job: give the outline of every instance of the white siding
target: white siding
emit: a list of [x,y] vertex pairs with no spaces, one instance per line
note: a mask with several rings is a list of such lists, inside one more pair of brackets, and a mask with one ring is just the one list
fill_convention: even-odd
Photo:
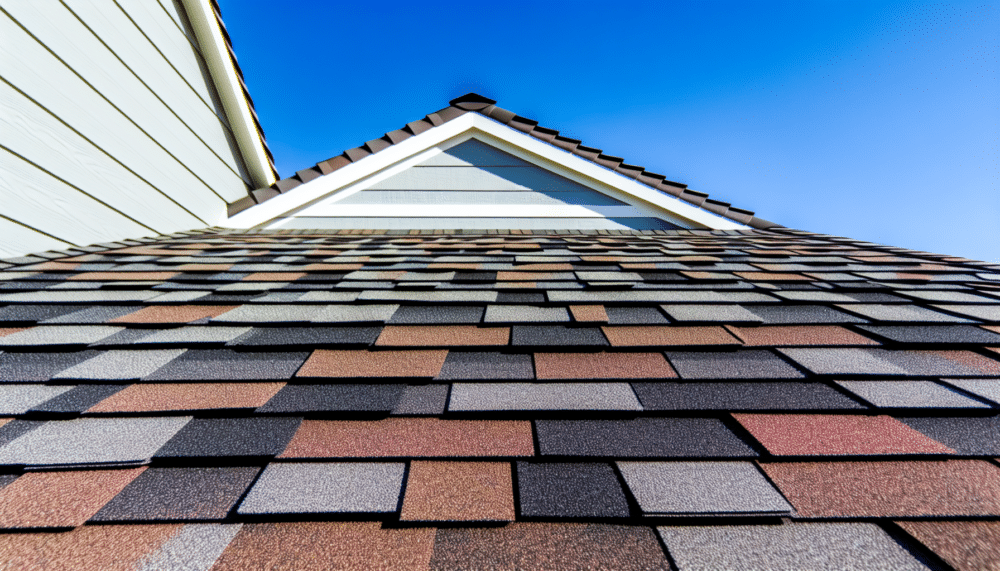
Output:
[[226,205],[247,195],[247,174],[196,47],[191,42],[184,15],[172,0],[61,0],[0,0],[0,143],[5,149],[0,170],[3,188],[0,212],[4,256],[186,230],[218,224],[226,219]]

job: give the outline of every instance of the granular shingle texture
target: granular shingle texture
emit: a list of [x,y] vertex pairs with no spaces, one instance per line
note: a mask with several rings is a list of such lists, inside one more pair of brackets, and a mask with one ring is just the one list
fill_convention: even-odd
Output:
[[958,571],[1000,570],[1000,521],[899,521],[897,524]]
[[0,490],[0,528],[75,527],[82,524],[131,482],[143,473],[146,467],[121,470],[106,470],[41,472],[27,473],[9,485]]
[[[856,569],[913,567],[896,543],[967,569],[965,546],[983,544],[979,530],[946,531],[999,518],[996,417],[1000,400],[1000,324],[994,318],[1000,292],[995,265],[778,228],[744,230],[543,231],[420,231],[204,230],[12,261],[0,273],[0,485],[0,494],[24,488],[9,511],[19,518],[54,516],[47,533],[23,527],[0,536],[2,560],[13,568],[120,569],[375,568],[394,569],[667,569],[670,556],[682,568]],[[463,104],[572,152],[674,197],[761,227],[757,218],[631,168],[481,102]],[[325,175],[471,110],[455,106],[292,178],[300,182]],[[105,473],[123,474],[149,464],[143,476],[123,493],[84,483]],[[934,537],[901,530],[906,522],[941,524]]]

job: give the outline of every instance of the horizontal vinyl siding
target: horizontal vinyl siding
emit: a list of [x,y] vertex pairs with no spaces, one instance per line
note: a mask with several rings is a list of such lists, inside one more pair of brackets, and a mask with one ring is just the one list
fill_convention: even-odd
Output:
[[0,234],[3,238],[0,242],[0,258],[19,256],[27,252],[64,249],[76,245],[42,234],[37,231],[15,222],[0,215]]

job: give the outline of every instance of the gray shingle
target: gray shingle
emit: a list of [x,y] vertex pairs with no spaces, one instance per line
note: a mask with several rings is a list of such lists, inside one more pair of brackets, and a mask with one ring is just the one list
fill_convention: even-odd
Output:
[[919,325],[897,326],[873,325],[860,325],[859,328],[882,337],[901,343],[943,343],[956,344],[960,343],[983,344],[1000,344],[1000,335],[973,325]]
[[674,320],[680,322],[713,322],[736,323],[758,323],[762,321],[760,317],[738,305],[700,305],[691,304],[687,305],[661,305],[662,309]]
[[1000,322],[1000,303],[996,303],[992,305],[933,305],[932,307],[989,322]]
[[485,310],[484,306],[437,306],[420,305],[418,306],[402,306],[394,314],[388,323],[395,324],[458,324],[479,323],[482,319]]
[[59,379],[118,380],[137,380],[151,374],[168,363],[185,353],[186,349],[163,349],[161,350],[118,350],[108,351],[70,368],[53,377]]
[[817,374],[897,375],[904,375],[908,374],[906,370],[880,357],[886,353],[884,351],[865,349],[779,349],[779,351],[804,367]]
[[284,387],[264,405],[257,409],[260,413],[291,413],[337,411],[358,412],[388,412],[393,409],[405,389],[405,385],[391,384],[342,384],[308,385],[291,384]]
[[144,379],[147,380],[165,381],[176,380],[191,380],[195,381],[214,380],[283,380],[291,378],[310,354],[306,352],[238,352],[222,349],[218,350],[189,350]]
[[329,305],[325,306],[317,306],[324,308],[321,312],[313,317],[313,322],[384,322],[390,319],[399,306],[395,305]]
[[137,308],[133,306],[95,306],[47,319],[42,323],[51,324],[100,324],[135,312]]
[[775,298],[765,294],[750,292],[734,292],[703,290],[699,291],[653,290],[603,291],[569,291],[553,290],[548,292],[549,299],[553,302],[593,303],[614,302],[680,303],[763,303],[780,301]]
[[997,303],[996,299],[965,292],[929,290],[897,290],[896,293],[923,300],[940,302],[955,303]]
[[212,293],[208,291],[172,291],[148,300],[145,303],[160,304],[171,304],[184,303],[206,297]]
[[185,326],[178,328],[174,328],[157,331],[134,342],[134,344],[183,344],[187,345],[204,344],[223,344],[237,339],[251,331],[252,327],[202,326]]
[[527,517],[557,517],[561,518],[576,517],[629,517],[630,511],[626,497],[611,466],[603,463],[551,463],[517,462],[517,473],[521,514]]
[[761,305],[746,308],[763,319],[764,323],[771,324],[822,324],[845,323],[861,323],[867,320],[828,307],[807,305],[801,306],[780,304],[767,306]]
[[664,324],[669,323],[667,319],[659,309],[655,307],[623,307],[612,306],[604,308],[608,318],[608,323],[612,325],[632,325],[655,324]]
[[645,410],[732,410],[736,411],[765,410],[776,410],[864,409],[863,405],[843,395],[823,383],[813,382],[808,383],[783,381],[779,382],[752,382],[691,383],[663,382],[632,383]]
[[492,305],[487,307],[485,315],[485,322],[566,322],[570,320],[567,310],[562,307],[548,307],[505,305]]
[[444,413],[449,391],[449,385],[441,384],[433,384],[429,385],[412,385],[407,387],[391,411],[391,415],[440,415]]
[[643,512],[653,514],[757,513],[786,513],[792,511],[792,507],[751,462],[618,462],[618,466],[628,486]]
[[237,510],[241,514],[316,513],[383,513],[396,511],[405,467],[403,463],[345,463],[285,463],[269,464]]
[[20,347],[33,346],[84,345],[99,341],[123,330],[124,327],[97,325],[81,326],[68,325],[64,326],[38,326],[8,335],[0,337],[0,346],[16,346]]
[[6,326],[17,323],[30,323],[41,322],[53,319],[76,312],[80,310],[80,306],[76,305],[12,305],[0,308],[0,321]]
[[97,522],[162,521],[179,520],[223,520],[261,470],[257,467],[205,467],[201,468],[151,468],[142,473],[94,515],[90,520]]
[[801,301],[814,302],[851,303],[857,301],[855,298],[844,294],[822,291],[789,291],[777,291],[773,295],[792,301]]
[[280,454],[297,431],[302,419],[298,417],[253,417],[249,418],[194,419],[183,428],[158,450],[154,457],[268,457]]
[[790,379],[803,378],[804,375],[779,357],[769,351],[761,350],[742,350],[730,352],[688,352],[674,351],[666,352],[666,356],[680,376],[685,379]]
[[497,291],[466,291],[462,290],[448,291],[414,291],[392,290],[387,291],[375,290],[366,290],[361,293],[357,300],[364,301],[404,301],[438,303],[456,302],[461,303],[492,303],[497,301]]
[[514,325],[512,329],[511,344],[515,346],[607,346],[608,342],[599,328],[582,327]]
[[266,323],[278,323],[309,322],[323,310],[324,306],[314,305],[288,305],[277,304],[273,305],[243,305],[211,319],[215,322]]
[[101,401],[125,388],[123,385],[111,384],[103,384],[99,385],[79,385],[51,399],[32,407],[33,411],[56,413],[76,413],[84,411]]
[[955,417],[951,418],[927,417],[898,418],[899,420],[916,430],[964,455],[989,456],[1000,456],[1000,416],[988,417]]
[[930,381],[835,381],[842,387],[880,408],[989,408],[989,406],[961,395],[950,389]]
[[349,303],[355,301],[360,293],[356,292],[344,292],[322,291],[311,291],[304,294],[298,301],[303,302],[341,303]]
[[232,346],[301,346],[309,348],[342,345],[370,345],[375,342],[381,331],[382,327],[261,327],[254,329],[252,333],[228,344]]
[[987,399],[995,403],[1000,404],[1000,379],[943,379],[948,383],[976,395]]
[[628,383],[455,383],[452,388],[448,411],[515,411],[538,410],[643,410]]
[[0,426],[0,447],[1,447],[13,441],[23,435],[44,425],[44,421],[33,421],[16,419]]
[[162,295],[160,292],[145,290],[141,291],[131,290],[104,290],[56,291],[48,290],[44,291],[6,294],[0,294],[0,303],[90,303],[113,302],[144,301]]
[[536,427],[541,455],[614,457],[621,458],[650,457],[754,457],[756,453],[723,425],[719,420],[707,418],[640,418],[631,420],[536,420]]
[[63,421],[51,421],[17,438],[0,449],[0,464],[29,465],[45,465],[113,463],[143,461],[151,457],[157,450],[189,421],[192,417],[162,417],[158,418],[85,418]]
[[56,397],[72,389],[70,386],[55,386],[32,384],[9,384],[0,386],[0,415],[16,415],[23,414],[37,405]]
[[440,372],[436,378],[440,380],[474,380],[507,379],[513,380],[526,379],[534,379],[534,370],[531,355],[521,354],[507,354],[495,352],[468,352],[450,351]]
[[787,523],[782,525],[734,526],[690,526],[662,527],[656,528],[680,571],[800,571],[805,569],[831,571],[923,571],[927,569],[875,524],[867,523]]
[[899,322],[937,322],[968,323],[970,320],[941,313],[917,306],[905,305],[859,304],[839,305],[837,307],[863,316],[876,321]]
[[149,554],[141,560],[138,571],[161,571],[167,569],[179,571],[208,571],[242,527],[242,524],[223,525],[219,524],[187,524],[174,534],[156,551]]

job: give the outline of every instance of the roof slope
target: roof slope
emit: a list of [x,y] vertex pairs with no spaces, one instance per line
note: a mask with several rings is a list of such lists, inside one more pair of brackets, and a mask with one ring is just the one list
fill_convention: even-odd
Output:
[[188,568],[595,569],[983,569],[1000,559],[1000,266],[788,230],[549,233],[206,232],[7,260],[0,281],[0,523],[0,554],[17,568],[165,568],[182,560]]
[[755,217],[752,211],[734,207],[727,203],[709,198],[707,194],[688,189],[687,185],[667,180],[665,176],[647,171],[642,167],[625,163],[624,159],[604,154],[601,150],[583,145],[581,141],[562,136],[556,130],[540,126],[537,121],[521,117],[510,111],[497,107],[496,101],[471,93],[451,101],[449,106],[387,134],[295,174],[268,187],[252,191],[250,196],[230,205],[229,212],[231,216],[284,193],[291,191],[302,184],[329,174],[351,164],[468,113],[476,113],[494,120],[647,186],[728,219],[755,228],[774,228],[780,225]]

